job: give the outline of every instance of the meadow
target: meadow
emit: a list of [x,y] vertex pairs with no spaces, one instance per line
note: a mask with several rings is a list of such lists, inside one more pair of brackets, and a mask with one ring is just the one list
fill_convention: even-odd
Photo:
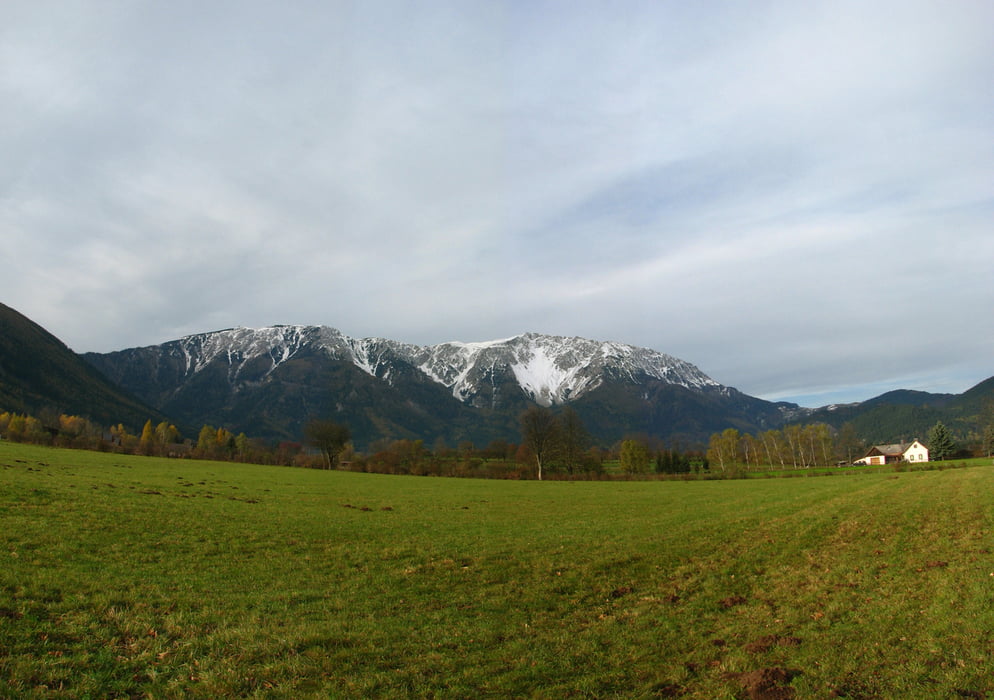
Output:
[[942,471],[853,473],[831,477],[724,481],[526,482],[391,476],[103,454],[0,443],[0,698],[206,697],[528,697],[857,698],[994,696],[994,467],[982,466]]

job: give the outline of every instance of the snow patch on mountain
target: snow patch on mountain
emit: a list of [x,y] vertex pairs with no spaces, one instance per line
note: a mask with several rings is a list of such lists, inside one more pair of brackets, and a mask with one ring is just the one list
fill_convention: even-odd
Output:
[[384,355],[385,349],[379,342],[365,342],[354,339],[349,339],[346,341],[353,364],[371,376],[375,377],[379,376],[381,368],[389,369],[389,360]]
[[519,361],[510,367],[519,385],[535,402],[545,406],[561,403],[576,397],[599,385],[603,379],[599,376],[594,376],[589,373],[590,366],[588,362],[570,364],[562,361],[564,356],[553,348],[534,344]]

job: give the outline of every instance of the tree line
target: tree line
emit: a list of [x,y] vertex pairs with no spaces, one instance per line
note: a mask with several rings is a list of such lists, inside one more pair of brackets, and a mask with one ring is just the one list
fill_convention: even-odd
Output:
[[327,469],[337,468],[378,473],[523,479],[528,478],[606,478],[663,473],[676,474],[707,470],[707,461],[703,453],[669,449],[645,437],[626,438],[610,448],[597,445],[576,413],[570,406],[558,411],[536,405],[520,416],[520,442],[496,439],[484,447],[466,440],[453,447],[438,439],[430,448],[420,439],[380,439],[363,454],[354,450],[349,427],[327,420],[313,419],[304,428],[302,442],[284,441],[274,444],[209,424],[202,427],[195,438],[185,438],[173,423],[147,421],[138,433],[121,423],[106,428],[83,417],[49,412],[40,417],[7,412],[0,413],[0,438],[37,444],[163,457],[233,461]]
[[736,468],[751,468],[800,469],[818,466],[830,466],[842,463],[850,464],[865,453],[865,445],[849,424],[835,433],[826,423],[817,423],[806,425],[792,425],[779,429],[770,429],[754,436],[732,428],[713,434],[709,441],[707,451],[708,459],[715,468],[723,472]]
[[627,478],[657,474],[684,474],[707,472],[707,459],[701,451],[686,451],[663,445],[660,441],[643,436],[627,437],[611,447],[598,446],[574,409],[568,406],[557,410],[533,405],[519,416],[519,443],[497,440],[479,449],[469,441],[452,448],[440,440],[430,447],[421,440],[386,440],[372,445],[369,455],[358,455],[344,447],[340,463],[343,468],[380,473],[483,477],[488,478],[577,479]]
[[[706,454],[711,467],[723,473],[743,469],[777,469],[781,470],[850,465],[865,455],[870,447],[857,433],[851,423],[845,423],[837,430],[824,423],[788,425],[781,429],[771,429],[754,435],[731,428],[711,435]],[[940,420],[931,428],[926,439],[932,461],[967,456],[972,453],[958,447],[950,431]],[[982,453],[990,457],[994,447],[994,429],[990,429],[982,447]]]
[[166,421],[156,424],[148,419],[140,432],[134,433],[121,423],[107,427],[95,423],[85,417],[48,412],[40,417],[27,414],[0,412],[0,438],[18,442],[99,451],[179,458],[205,459],[302,466],[313,466],[318,460],[307,452],[303,443],[287,442],[271,445],[262,440],[247,437],[244,433],[235,434],[226,428],[206,425],[200,430],[196,440],[184,438],[176,426]]
[[714,472],[720,476],[742,465],[801,468],[832,463],[844,445],[850,444],[850,457],[861,443],[843,430],[836,436],[823,424],[771,430],[754,437],[730,428],[713,436],[706,451],[673,449],[645,436],[627,437],[610,448],[597,446],[576,412],[568,406],[558,411],[533,405],[520,416],[520,443],[496,440],[481,449],[467,441],[454,448],[439,441],[429,449],[422,440],[380,440],[364,455],[353,450],[349,427],[326,420],[313,420],[304,427],[305,443],[284,441],[274,445],[219,427],[204,425],[195,439],[184,439],[175,425],[165,421],[155,424],[150,419],[137,434],[120,423],[105,429],[83,417],[63,414],[39,417],[6,412],[0,414],[0,437],[14,441],[153,456],[237,461],[331,469],[339,468],[380,473],[508,478],[601,478],[614,475],[684,474]]
[[[609,447],[597,445],[574,409],[568,406],[557,410],[533,405],[519,416],[519,443],[498,439],[481,448],[466,440],[453,448],[440,440],[430,447],[418,439],[381,439],[362,454],[353,449],[349,427],[327,420],[312,420],[303,429],[303,442],[284,441],[274,444],[212,425],[203,425],[195,440],[184,438],[173,423],[147,421],[139,433],[132,433],[121,423],[106,429],[81,416],[49,413],[41,417],[7,412],[0,413],[0,438],[22,442],[165,457],[222,460],[329,469],[340,468],[378,473],[506,478],[603,478],[698,474],[713,478],[734,477],[744,470],[786,470],[849,464],[866,454],[867,446],[849,423],[836,430],[825,424],[792,425],[752,435],[730,428],[712,435],[705,448],[680,448],[646,436],[630,435]],[[951,434],[939,423],[928,435],[933,460],[957,454]]]

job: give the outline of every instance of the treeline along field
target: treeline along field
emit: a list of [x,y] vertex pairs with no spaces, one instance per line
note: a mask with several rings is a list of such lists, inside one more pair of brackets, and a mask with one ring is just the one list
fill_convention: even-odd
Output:
[[701,482],[529,482],[432,479],[151,458],[1,443],[0,449],[0,697],[700,697],[963,697],[994,694],[990,660],[994,647],[994,470],[988,467],[913,473],[878,473],[820,478]]

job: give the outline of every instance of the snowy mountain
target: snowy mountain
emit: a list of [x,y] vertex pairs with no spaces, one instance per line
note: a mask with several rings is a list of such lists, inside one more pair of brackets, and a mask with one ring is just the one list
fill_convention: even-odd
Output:
[[228,381],[237,386],[241,381],[256,381],[270,374],[305,350],[326,353],[329,358],[348,361],[369,375],[390,382],[391,371],[398,360],[411,364],[462,402],[471,402],[498,373],[509,371],[526,397],[545,407],[574,401],[610,377],[638,383],[649,377],[691,389],[712,388],[721,386],[693,365],[660,352],[619,343],[527,333],[507,339],[475,343],[450,342],[432,346],[417,346],[379,338],[351,338],[328,326],[275,326],[260,329],[238,328],[190,336],[159,346],[166,357],[182,358],[183,375],[190,378],[220,360],[227,366]]
[[[353,431],[366,439],[407,437],[479,440],[516,437],[516,417],[531,401],[546,406],[573,404],[595,434],[615,431],[698,437],[714,425],[756,425],[779,421],[780,408],[718,384],[690,363],[657,351],[619,343],[529,333],[489,342],[451,342],[424,347],[380,338],[353,338],[327,326],[274,326],[260,329],[238,328],[194,335],[156,346],[83,356],[114,381],[165,412],[191,424],[237,424],[249,434],[294,437],[309,417],[332,414],[353,426]],[[602,403],[608,394],[625,407],[607,407]]]

